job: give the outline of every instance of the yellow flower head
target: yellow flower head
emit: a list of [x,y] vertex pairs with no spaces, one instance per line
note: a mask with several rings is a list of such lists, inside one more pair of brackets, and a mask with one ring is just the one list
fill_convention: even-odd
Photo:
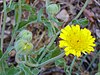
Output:
[[69,54],[72,54],[78,57],[82,56],[81,55],[81,53],[91,53],[89,52],[94,51],[94,48],[93,47],[95,46],[94,42],[95,40],[96,39],[91,36],[91,32],[87,29],[86,28],[82,29],[81,30],[79,25],[74,26],[74,25],[69,26],[68,24],[64,29],[61,30],[60,36],[59,36],[62,40],[59,41],[59,46],[60,48],[64,48],[65,53],[68,57]]

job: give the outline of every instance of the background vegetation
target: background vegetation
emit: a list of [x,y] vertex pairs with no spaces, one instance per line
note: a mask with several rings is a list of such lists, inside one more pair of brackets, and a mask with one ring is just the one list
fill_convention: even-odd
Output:
[[[100,11],[100,1],[98,0],[0,0],[0,42],[1,40],[0,49],[0,75],[100,75],[100,15],[99,17]],[[65,56],[63,52],[63,50],[58,47],[60,39],[58,37],[61,29],[65,27],[66,25],[70,25],[72,24],[78,24],[83,28],[85,27],[89,29],[92,33],[92,34],[96,39],[95,43],[96,43],[95,51],[88,55],[84,55],[80,58],[75,59],[74,55]],[[16,41],[17,41],[18,34],[23,30],[27,30],[31,32],[32,34],[32,39],[30,42],[28,39],[28,43],[30,43],[33,45],[33,49],[28,53],[29,52],[24,52],[21,54],[20,50],[16,50],[15,46],[14,46]],[[21,35],[22,38],[25,35]],[[25,47],[24,45],[23,48]]]

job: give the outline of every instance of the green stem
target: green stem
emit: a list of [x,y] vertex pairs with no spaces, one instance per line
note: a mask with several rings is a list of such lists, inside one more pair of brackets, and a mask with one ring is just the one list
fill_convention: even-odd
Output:
[[3,0],[3,3],[4,7],[3,5],[4,9],[4,13],[3,24],[1,36],[1,50],[3,53],[3,46],[4,34],[6,22],[7,13],[6,10],[6,0]]
[[54,34],[56,34],[56,32],[53,22],[50,22],[53,30]]
[[48,50],[54,42],[57,37],[57,35],[60,33],[56,33],[58,34],[54,35],[50,43],[49,43],[45,49],[45,50],[40,57],[38,61],[38,64],[40,62],[45,55]]
[[71,64],[70,69],[70,75],[72,73],[72,69],[74,64],[77,57],[75,56]]
[[[3,60],[4,58],[6,59],[8,57],[7,55],[8,55],[9,52],[12,50],[10,48],[16,35],[16,31],[17,31],[18,27],[21,20],[21,0],[19,0],[18,4],[19,3],[19,6],[18,9],[15,10],[18,10],[18,18],[16,23],[17,23],[17,26],[15,28],[14,32],[13,31],[12,38],[9,44],[9,46],[7,48],[6,52],[3,54],[3,56],[0,58],[0,61]],[[5,0],[4,0],[5,1]],[[18,9],[19,9],[19,10]],[[4,25],[3,25],[4,26]],[[1,44],[2,45],[2,44]]]
[[64,52],[57,56],[46,61],[40,64],[36,64],[30,63],[27,61],[23,62],[25,61],[21,61],[18,59],[18,55],[22,52],[20,50],[16,55],[15,59],[17,63],[23,63],[31,67],[40,67],[48,64],[64,56]]
[[49,5],[50,1],[51,0],[46,0],[46,10],[48,5]]
[[74,19],[78,19],[79,17],[82,13],[88,4],[91,0],[86,0],[85,4],[84,5],[80,11]]
[[64,56],[64,52],[59,55],[46,61],[38,65],[39,67],[42,66],[43,66],[56,60],[63,57]]
[[[15,10],[16,12],[17,15],[18,13],[18,17],[16,21],[16,26],[14,31],[12,35],[12,38],[8,47],[12,45],[13,42],[16,35],[16,32],[18,28],[19,24],[21,20],[21,12],[22,14],[21,7],[21,0],[19,0],[18,4],[19,2],[19,6],[18,9]],[[16,17],[17,17],[17,16],[16,15]]]
[[12,1],[13,0],[10,0],[9,7],[11,7]]
[[2,62],[2,68],[3,72],[2,70],[3,74],[4,75],[6,75],[5,66],[4,62],[3,64]]
[[19,57],[19,53],[20,55],[22,51],[19,51],[16,53],[15,60],[17,63],[25,63],[25,61],[20,61],[18,57]]
[[[73,20],[75,20],[79,18],[79,17],[85,9],[88,4],[91,0],[86,0],[86,1],[84,5],[81,9],[79,13],[77,15]],[[70,22],[68,25],[70,25],[72,23]]]

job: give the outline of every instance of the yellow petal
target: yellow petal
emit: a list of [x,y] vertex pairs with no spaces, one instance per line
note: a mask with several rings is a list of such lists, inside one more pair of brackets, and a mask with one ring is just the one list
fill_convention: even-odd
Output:
[[63,48],[67,46],[67,42],[63,40],[59,41],[59,47],[62,48]]

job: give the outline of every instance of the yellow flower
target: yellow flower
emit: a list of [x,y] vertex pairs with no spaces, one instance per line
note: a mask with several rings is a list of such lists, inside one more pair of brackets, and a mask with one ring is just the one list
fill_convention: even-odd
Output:
[[64,29],[61,30],[60,36],[59,36],[62,40],[59,41],[59,46],[60,48],[64,48],[65,53],[68,57],[69,54],[72,54],[78,57],[80,57],[82,52],[83,53],[85,54],[86,53],[91,53],[89,52],[94,51],[94,48],[92,48],[96,45],[94,44],[95,38],[94,39],[92,35],[91,37],[91,32],[87,29],[86,28],[82,29],[81,30],[79,25],[74,26],[74,25],[69,26],[68,24]]

